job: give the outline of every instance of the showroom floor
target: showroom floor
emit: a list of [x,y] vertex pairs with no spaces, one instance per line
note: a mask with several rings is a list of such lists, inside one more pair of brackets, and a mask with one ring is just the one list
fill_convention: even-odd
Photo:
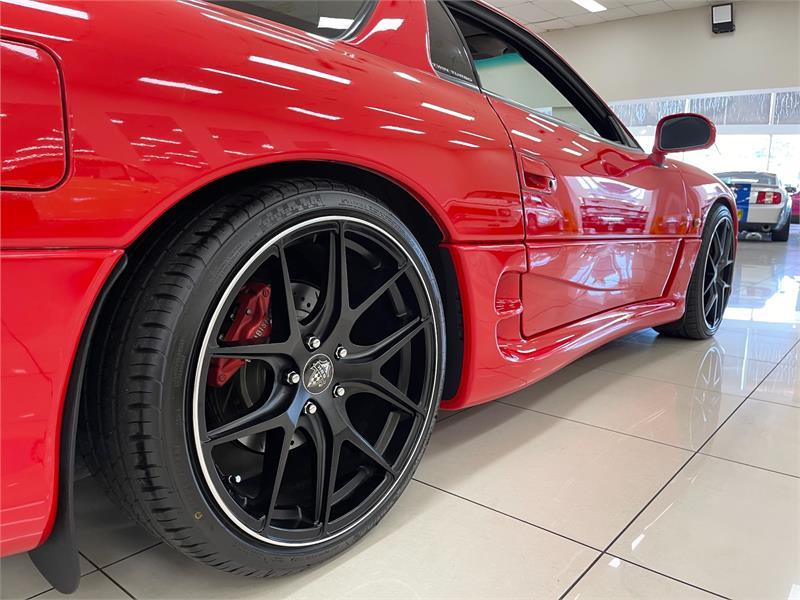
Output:
[[[485,406],[442,416],[416,478],[386,519],[352,550],[317,569],[276,580],[249,580],[223,574],[191,562],[130,523],[103,497],[89,478],[77,484],[80,543],[84,573],[78,598],[493,598],[696,598],[709,597],[799,599],[800,590],[800,228],[794,226],[789,244],[750,240],[740,244],[734,292],[724,323],[714,341],[696,342],[660,339],[650,329],[610,344],[528,389]],[[2,598],[57,597],[24,555],[2,560]]]

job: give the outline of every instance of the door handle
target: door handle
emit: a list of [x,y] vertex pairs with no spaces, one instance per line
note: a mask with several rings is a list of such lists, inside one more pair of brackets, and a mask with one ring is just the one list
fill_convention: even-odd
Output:
[[519,159],[521,179],[522,187],[539,192],[551,193],[555,191],[557,181],[555,175],[549,165],[544,161],[521,155]]

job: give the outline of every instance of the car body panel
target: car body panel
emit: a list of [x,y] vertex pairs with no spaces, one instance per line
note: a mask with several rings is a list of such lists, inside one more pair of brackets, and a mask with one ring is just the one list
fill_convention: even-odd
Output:
[[681,173],[675,164],[655,165],[645,153],[580,131],[565,123],[492,96],[490,101],[505,125],[519,159],[526,230],[528,270],[522,277],[523,336],[528,337],[607,310],[660,297],[671,273],[680,238],[699,234],[700,207],[696,198],[688,204]]
[[[456,410],[499,398],[536,382],[587,353],[618,337],[637,330],[674,321],[683,315],[689,279],[700,248],[700,238],[688,238],[680,241],[674,268],[662,297],[654,300],[631,304],[578,320],[567,325],[527,338],[520,335],[518,320],[522,304],[509,293],[511,286],[498,286],[496,282],[525,270],[524,246],[499,246],[455,245],[450,247],[459,276],[470,281],[472,285],[461,289],[465,331],[465,349],[462,381],[457,394],[443,402],[442,408]],[[472,273],[481,273],[476,278]]]
[[57,185],[66,174],[67,162],[64,121],[64,109],[59,71],[56,61],[46,50],[33,44],[4,41],[0,43],[0,74],[3,93],[0,97],[0,121],[2,128],[0,155],[2,159],[0,170],[3,188],[46,189]]
[[[2,204],[2,247],[127,247],[160,214],[195,190],[223,176],[249,168],[288,161],[335,161],[378,172],[402,185],[418,198],[439,224],[448,240],[469,242],[522,239],[523,231],[516,171],[505,131],[483,95],[440,79],[431,69],[402,71],[397,64],[342,42],[325,40],[278,24],[245,18],[234,11],[177,2],[76,3],[78,18],[14,5],[4,5],[4,25],[40,34],[60,60],[66,87],[73,159],[67,180],[52,192],[6,192]],[[402,27],[392,32],[400,45],[405,35],[419,36],[419,28]],[[378,4],[372,16],[380,21],[384,6],[393,19],[392,2]],[[166,57],[160,41],[167,36],[174,40]]]
[[[448,81],[433,70],[427,52],[427,21],[422,3],[381,0],[352,40],[333,41],[196,0],[166,2],[3,3],[2,36],[11,43],[34,45],[52,56],[60,68],[68,132],[66,174],[50,190],[4,190],[0,196],[0,240],[3,271],[2,554],[26,550],[46,539],[55,514],[60,421],[74,355],[96,297],[126,248],[169,209],[208,184],[247,170],[301,161],[313,172],[313,163],[340,163],[375,173],[407,190],[437,223],[454,264],[463,318],[463,361],[458,389],[442,406],[455,409],[484,402],[522,388],[619,335],[680,318],[705,216],[716,201],[733,202],[728,188],[700,170],[670,161],[656,167],[641,150],[595,140],[507,107],[472,87]],[[556,188],[548,193],[526,186],[520,166],[554,178]],[[520,142],[514,130],[542,139],[538,147]],[[541,286],[549,286],[545,302],[562,304],[556,312],[542,305]]]
[[28,550],[38,545],[49,531],[55,512],[62,405],[75,353],[87,317],[100,290],[116,263],[125,254],[121,249],[0,251],[0,297],[2,308],[0,375],[2,379],[2,408],[0,418],[0,553],[5,554]]

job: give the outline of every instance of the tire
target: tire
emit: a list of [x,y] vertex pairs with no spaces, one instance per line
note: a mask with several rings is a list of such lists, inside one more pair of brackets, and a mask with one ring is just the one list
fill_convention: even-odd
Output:
[[[717,204],[711,210],[704,229],[703,237],[687,291],[684,314],[682,318],[674,322],[653,328],[660,334],[675,337],[699,340],[710,338],[715,334],[721,323],[723,313],[730,295],[734,263],[734,255],[733,222],[730,209],[725,204]],[[720,272],[719,278],[712,285],[708,276]],[[723,229],[727,232],[727,237],[720,239],[714,236]],[[709,292],[715,292],[718,299],[713,302],[709,301]],[[709,270],[708,265],[709,259],[717,265]],[[713,314],[714,318],[710,319],[706,312]],[[721,248],[719,256],[715,253]]]
[[783,226],[772,231],[771,237],[772,241],[787,242],[789,238],[790,230],[790,218],[787,218]]
[[[377,524],[405,489],[429,440],[442,391],[445,344],[443,307],[434,275],[425,254],[407,227],[379,201],[352,187],[324,179],[293,179],[252,187],[223,196],[195,215],[179,220],[145,248],[116,299],[104,344],[94,349],[92,375],[97,382],[85,404],[89,451],[102,486],[138,522],[188,557],[225,571],[258,578],[295,572],[325,561],[348,548]],[[308,327],[319,327],[317,342],[305,334]],[[352,344],[349,356],[340,349]]]

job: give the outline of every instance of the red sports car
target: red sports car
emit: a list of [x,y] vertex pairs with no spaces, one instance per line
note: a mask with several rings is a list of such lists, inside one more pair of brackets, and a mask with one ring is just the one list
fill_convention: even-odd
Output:
[[74,590],[79,575],[72,502],[73,466],[77,446],[111,496],[146,528],[194,559],[242,575],[267,576],[306,568],[345,550],[379,521],[408,484],[430,436],[438,408],[457,409],[488,401],[527,386],[615,337],[646,327],[686,338],[707,338],[718,329],[730,291],[736,236],[735,204],[726,185],[696,168],[665,159],[665,153],[708,147],[715,129],[704,117],[682,113],[661,120],[653,151],[643,151],[603,101],[547,45],[518,24],[481,2],[400,1],[206,2],[199,0],[128,2],[5,0],[2,5],[2,429],[1,552],[27,552],[59,591]]

